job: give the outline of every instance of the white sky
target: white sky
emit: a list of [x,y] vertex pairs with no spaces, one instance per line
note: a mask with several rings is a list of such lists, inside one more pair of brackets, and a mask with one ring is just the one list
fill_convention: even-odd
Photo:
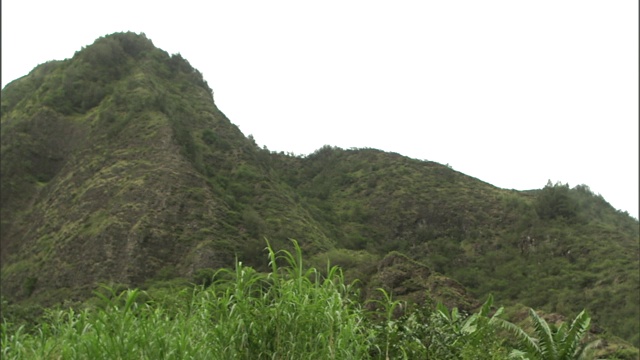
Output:
[[272,150],[307,154],[326,144],[343,147],[371,147],[450,165],[457,170],[503,188],[523,190],[543,187],[549,179],[573,185],[586,184],[612,204],[638,218],[639,197],[638,0],[576,0],[346,1],[136,1],[2,0],[2,87],[47,60],[68,58],[100,36],[120,31],[144,32],[157,46],[171,53],[180,53],[206,77],[219,107],[241,130]]

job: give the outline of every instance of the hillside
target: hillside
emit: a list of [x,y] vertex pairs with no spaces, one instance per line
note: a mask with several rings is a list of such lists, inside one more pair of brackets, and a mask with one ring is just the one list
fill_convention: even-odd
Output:
[[379,286],[407,299],[423,301],[425,292],[453,307],[471,308],[492,292],[498,303],[526,305],[571,316],[586,307],[598,326],[639,346],[640,230],[637,220],[617,211],[585,185],[548,184],[543,189],[524,192],[500,189],[440,164],[371,149],[347,150],[326,146],[307,156],[297,157],[258,148],[253,139],[245,137],[215,105],[212,91],[202,77],[184,58],[159,50],[143,35],[123,33],[102,37],[67,60],[45,63],[2,89],[0,155],[2,296],[13,302],[50,304],[58,300],[84,300],[101,281],[139,287],[181,277],[195,282],[213,269],[233,266],[236,258],[259,269],[266,270],[265,237],[277,248],[290,248],[289,238],[297,238],[305,255],[318,266],[328,260],[345,268],[347,278],[363,281],[363,296],[371,296]]

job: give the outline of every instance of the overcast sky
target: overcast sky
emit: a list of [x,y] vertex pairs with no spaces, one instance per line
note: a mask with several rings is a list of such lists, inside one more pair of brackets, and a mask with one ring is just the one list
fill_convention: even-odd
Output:
[[371,147],[450,165],[455,169],[502,188],[523,190],[543,187],[548,181],[588,185],[613,205],[638,218],[639,191],[638,88],[638,1],[632,0],[377,1],[134,1],[2,0],[2,87],[44,61],[68,58],[100,36],[121,31],[144,32],[160,49],[180,54],[201,71],[213,90],[217,105],[241,130],[272,150],[307,154],[326,144],[344,148]]

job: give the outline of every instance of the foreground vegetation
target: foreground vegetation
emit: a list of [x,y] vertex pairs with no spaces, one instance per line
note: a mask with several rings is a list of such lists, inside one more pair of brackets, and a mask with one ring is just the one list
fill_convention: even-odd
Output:
[[467,316],[454,309],[450,310],[441,304],[412,309],[383,292],[383,298],[364,308],[357,300],[353,286],[346,284],[340,268],[327,266],[326,275],[314,268],[304,269],[300,249],[296,243],[295,252],[269,250],[271,272],[261,274],[239,262],[234,270],[220,270],[206,283],[189,291],[185,289],[156,298],[141,290],[127,290],[117,294],[106,286],[96,293],[95,301],[81,310],[49,310],[39,324],[30,328],[4,320],[1,329],[2,359],[34,358],[39,359],[254,359],[413,359],[422,358],[445,359],[581,359],[592,353],[594,342],[586,346],[582,340],[589,326],[589,317],[583,312],[571,322],[558,327],[548,324],[531,309],[534,331],[531,335],[521,328],[501,318],[502,310],[493,311],[491,298],[474,314]]

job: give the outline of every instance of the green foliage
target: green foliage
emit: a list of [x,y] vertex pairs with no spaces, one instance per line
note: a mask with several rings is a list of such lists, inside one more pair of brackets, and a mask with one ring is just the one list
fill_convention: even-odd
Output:
[[[360,282],[368,284],[371,277],[376,271],[378,261],[381,259],[376,255],[363,250],[358,251],[343,249],[332,249],[326,252],[320,253],[310,258],[309,261],[313,266],[319,269],[323,269],[328,263],[332,266],[337,266],[344,270],[345,279],[349,282]],[[363,284],[354,284],[358,286]]]
[[[112,291],[94,293],[106,305],[98,309],[51,311],[37,331],[26,333],[23,328],[14,329],[7,321],[2,324],[1,333],[3,359],[27,358],[73,358],[164,359],[183,358],[206,359],[363,359],[368,357],[368,329],[362,325],[364,319],[357,303],[351,301],[351,288],[344,284],[340,270],[334,267],[330,269],[326,277],[321,277],[315,269],[303,270],[300,249],[295,243],[295,255],[286,251],[275,252],[269,247],[269,254],[272,272],[268,274],[261,274],[237,262],[235,270],[224,270],[208,288],[198,287],[184,297],[181,305],[169,308],[162,306],[162,299],[156,300],[138,290],[128,290],[118,294]],[[148,298],[144,303],[139,300],[142,295]],[[285,262],[285,267],[279,267],[278,262]]]
[[[423,358],[432,359],[504,359],[508,351],[496,330],[495,320],[501,313],[500,309],[492,317],[488,317],[492,302],[492,298],[488,299],[479,312],[468,316],[462,313],[456,308],[450,310],[441,303],[434,306],[430,304],[411,310],[406,309],[407,304],[393,299],[386,291],[379,289],[383,296],[381,300],[375,301],[379,308],[381,313],[370,314],[374,319],[375,338],[374,345],[374,358],[393,359],[418,359]],[[405,313],[398,316],[398,310]]]
[[533,323],[535,338],[531,336],[514,324],[503,321],[499,323],[503,328],[508,330],[514,334],[520,344],[520,349],[516,349],[511,352],[510,358],[517,359],[562,360],[569,359],[586,359],[590,357],[593,350],[592,347],[595,343],[589,344],[580,343],[589,327],[590,322],[590,318],[585,311],[580,312],[570,324],[564,323],[558,327],[553,324],[549,324],[532,309],[529,309],[529,315]]
[[536,201],[536,211],[541,219],[552,219],[561,218],[567,220],[571,220],[577,217],[577,204],[570,195],[570,190],[568,184],[564,185],[561,183],[552,184],[550,180],[545,187],[538,193]]
[[[303,267],[301,248],[293,241],[294,252],[282,250],[276,252],[268,245],[270,272],[260,273],[238,261],[234,269],[221,269],[215,272],[203,271],[197,276],[208,279],[206,284],[193,287],[172,287],[163,292],[151,287],[148,291],[119,289],[104,285],[94,292],[94,298],[82,308],[50,309],[31,327],[15,323],[16,318],[4,316],[0,328],[0,349],[3,359],[37,358],[96,359],[350,359],[503,359],[507,358],[536,359],[580,359],[585,357],[596,343],[586,344],[580,342],[589,326],[589,317],[583,311],[570,324],[550,325],[535,312],[530,310],[537,338],[532,337],[519,327],[502,319],[503,308],[493,311],[493,298],[489,297],[476,313],[467,315],[455,308],[450,310],[441,303],[410,309],[405,302],[394,300],[392,295],[380,288],[381,298],[372,302],[375,310],[365,311],[356,300],[354,289],[345,282],[340,268],[328,266],[324,276],[317,269]],[[519,341],[520,347],[512,350],[502,329],[509,330]],[[636,353],[617,350],[617,356]]]
[[[572,189],[560,183],[531,191],[502,190],[434,162],[417,160],[372,149],[342,149],[326,145],[307,157],[258,149],[255,141],[243,135],[212,102],[211,90],[201,76],[183,57],[158,50],[143,34],[121,33],[103,37],[68,60],[41,64],[28,75],[9,84],[2,92],[0,227],[3,247],[2,292],[14,302],[28,301],[48,303],[85,299],[94,283],[111,279],[136,287],[151,280],[167,282],[178,276],[208,286],[214,281],[210,269],[232,266],[234,257],[257,270],[268,270],[262,237],[271,238],[274,249],[291,249],[288,238],[299,238],[301,247],[320,268],[328,261],[343,267],[346,283],[359,278],[363,290],[385,286],[367,282],[380,280],[380,260],[394,250],[434,271],[443,273],[424,283],[409,267],[388,269],[383,274],[399,286],[386,288],[390,296],[414,306],[406,291],[424,297],[424,284],[434,296],[444,292],[447,306],[471,310],[469,298],[493,295],[508,305],[519,302],[548,312],[573,313],[586,308],[599,326],[638,345],[640,338],[638,294],[638,221],[618,211],[583,184]],[[457,327],[425,310],[424,321]],[[417,327],[419,315],[407,315],[405,327]],[[452,322],[462,325],[466,316]]]
[[1,118],[3,122],[7,119],[7,115],[20,103],[26,101],[32,93],[36,91],[52,73],[56,71],[61,64],[61,61],[49,61],[39,65],[31,71],[29,75],[14,81],[6,85],[2,92],[0,112]]

